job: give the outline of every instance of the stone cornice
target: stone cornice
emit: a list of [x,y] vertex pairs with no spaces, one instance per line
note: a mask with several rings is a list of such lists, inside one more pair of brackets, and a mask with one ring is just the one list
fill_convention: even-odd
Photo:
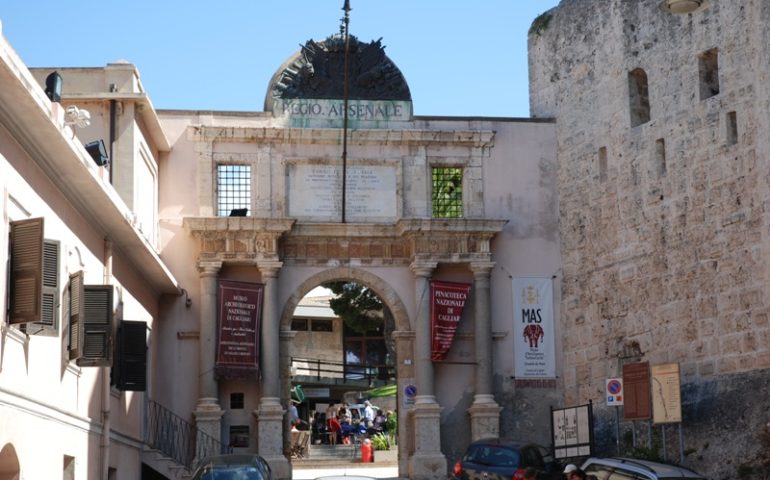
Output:
[[[277,144],[338,144],[342,142],[343,130],[334,128],[319,128],[243,127],[204,126],[189,127],[188,138],[194,141],[213,142]],[[402,145],[413,144],[420,145],[447,144],[483,148],[493,146],[495,132],[490,130],[435,130],[413,129],[356,129],[348,132],[348,143],[358,145]]]
[[502,220],[478,219],[403,219],[394,224],[296,223],[290,218],[216,217],[207,218],[189,217],[184,219],[184,226],[191,235],[199,239],[201,252],[199,261],[218,261],[237,264],[259,264],[268,261],[284,261],[288,264],[326,264],[330,262],[360,262],[370,264],[408,265],[415,261],[424,262],[459,263],[469,262],[475,265],[485,265],[491,260],[490,241],[506,222]]

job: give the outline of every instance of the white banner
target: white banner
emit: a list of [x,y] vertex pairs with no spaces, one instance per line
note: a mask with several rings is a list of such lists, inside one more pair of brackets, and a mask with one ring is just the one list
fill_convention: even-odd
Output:
[[513,278],[512,283],[514,320],[513,324],[514,348],[514,373],[517,380],[524,379],[556,378],[555,357],[555,337],[552,278]]

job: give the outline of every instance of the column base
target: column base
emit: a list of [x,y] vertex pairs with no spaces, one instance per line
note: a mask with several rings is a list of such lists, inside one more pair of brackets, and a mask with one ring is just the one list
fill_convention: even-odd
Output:
[[474,441],[484,438],[498,437],[500,430],[500,423],[499,419],[502,408],[495,401],[493,395],[482,394],[474,396],[474,401],[468,411],[471,417],[471,439]]
[[446,458],[441,451],[440,438],[440,414],[442,409],[433,396],[417,396],[412,414],[414,421],[415,451],[409,460],[409,480],[416,480],[445,479],[447,474],[447,463]]
[[216,398],[204,397],[199,399],[196,409],[193,413],[194,414],[196,427],[198,431],[196,442],[196,452],[195,457],[196,461],[201,459],[206,456],[217,455],[221,453],[221,418],[225,412],[219,406]]
[[440,453],[434,455],[430,454],[414,454],[409,460],[409,467],[408,478],[411,480],[446,480],[447,476],[447,464],[446,457]]
[[292,479],[291,465],[283,451],[284,410],[280,403],[280,399],[276,397],[262,397],[259,408],[252,413],[257,417],[258,453],[270,464],[275,480]]

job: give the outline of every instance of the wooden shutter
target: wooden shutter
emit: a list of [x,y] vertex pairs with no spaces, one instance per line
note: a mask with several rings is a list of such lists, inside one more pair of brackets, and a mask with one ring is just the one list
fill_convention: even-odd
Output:
[[113,305],[113,287],[109,285],[85,285],[83,291],[84,315],[81,323],[83,340],[81,356],[77,360],[77,364],[82,367],[94,366],[98,367],[111,365],[112,357],[113,334],[112,329]]
[[34,218],[10,223],[11,280],[10,285],[11,294],[10,303],[10,323],[15,324],[39,321],[41,316],[42,279],[43,253],[43,238],[44,222],[43,218]]
[[74,274],[70,275],[70,282],[68,290],[69,294],[69,360],[79,359],[82,355],[83,345],[82,323],[85,314],[84,309],[84,291],[83,272],[79,271]]
[[59,312],[60,303],[59,296],[59,271],[60,245],[58,241],[45,239],[43,246],[42,291],[41,317],[40,321],[28,324],[26,324],[26,332],[31,335],[58,336]]
[[116,342],[116,359],[113,371],[117,388],[124,391],[146,391],[147,345],[147,323],[142,321],[122,321],[118,330]]

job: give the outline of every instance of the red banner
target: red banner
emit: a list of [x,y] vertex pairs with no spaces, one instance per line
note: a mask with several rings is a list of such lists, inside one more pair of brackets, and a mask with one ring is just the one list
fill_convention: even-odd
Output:
[[432,281],[430,285],[431,291],[431,323],[432,341],[431,356],[433,361],[443,361],[452,344],[471,286],[471,284]]
[[219,287],[219,321],[216,364],[215,370],[218,377],[231,378],[255,378],[258,370],[259,346],[259,338],[263,293],[263,284],[221,280]]

